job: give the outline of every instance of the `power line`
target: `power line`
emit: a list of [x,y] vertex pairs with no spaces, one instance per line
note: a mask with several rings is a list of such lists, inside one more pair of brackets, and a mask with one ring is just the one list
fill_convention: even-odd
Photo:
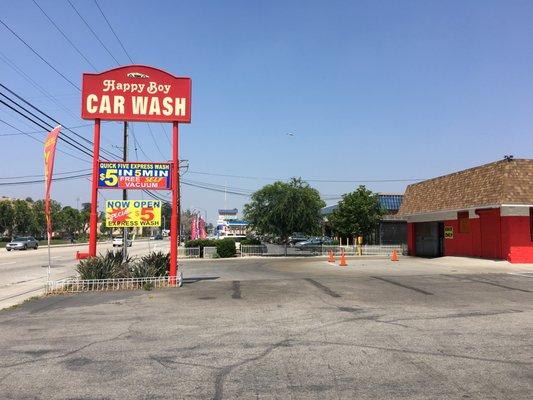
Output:
[[10,59],[4,53],[0,52],[0,56],[1,60],[18,74],[22,77],[34,87],[42,93],[45,97],[49,99],[55,104],[62,109],[71,116],[76,119],[80,118],[73,113],[70,109],[59,102],[56,97],[52,95],[36,82],[27,74],[15,63]]
[[[14,176],[8,177],[0,177],[0,180],[15,179],[30,178],[43,177],[46,175],[42,174],[37,174],[33,175]],[[54,175],[63,175],[74,174],[82,172],[88,172],[92,170],[90,169],[85,168],[87,169],[82,169],[78,170],[61,172],[54,172]]]
[[[0,99],[0,103],[3,104],[20,115],[32,122],[43,129],[52,129],[52,127],[46,127],[37,122],[12,106]],[[68,137],[67,135],[60,135],[59,138],[61,140],[78,150],[87,155],[91,157],[91,154],[72,143],[65,138],[65,136]]]
[[[46,133],[49,131],[43,130],[35,130],[37,131],[20,132],[16,133],[12,133],[0,134],[0,137],[7,136],[12,136],[29,135],[41,133]],[[79,128],[91,126],[94,124],[81,124],[83,125],[71,126],[71,128]],[[14,127],[12,125],[8,124],[12,127]],[[6,122],[4,121],[3,121],[1,122]]]
[[[36,180],[25,181],[15,182],[10,182],[0,183],[0,186],[17,186],[31,184],[44,183],[46,179],[40,179]],[[52,178],[52,181],[62,181],[83,178],[88,177],[92,175],[92,173],[81,174],[64,177]]]
[[133,63],[134,63],[132,59],[127,51],[124,46],[122,42],[116,33],[106,16],[97,1],[98,0],[94,0],[95,3],[97,7],[113,34],[119,43],[124,52],[127,56],[132,64]]
[[0,19],[0,23],[8,30],[20,41],[27,47],[45,63],[71,85],[77,89],[79,91],[81,91],[80,87],[75,84],[62,73],[58,70],[49,62],[42,56],[31,46],[22,38],[7,25],[4,21]]
[[[68,152],[64,151],[60,149],[57,149],[57,151],[76,159],[85,162],[90,163],[90,161],[81,158]],[[1,119],[0,118],[0,122],[2,122],[19,131],[22,133],[22,131],[18,128],[11,124]],[[45,142],[32,136],[28,134],[26,136],[29,138],[42,144]]]
[[[42,115],[54,122],[56,124],[62,125],[63,128],[72,133],[79,138],[83,140],[91,146],[93,146],[93,142],[77,133],[67,126],[64,125],[59,121],[55,119],[13,91],[1,83],[0,82],[0,86],[32,108]],[[23,107],[12,99],[8,99],[13,103],[44,123],[51,125]],[[101,151],[113,157],[121,157],[103,148],[102,147]],[[78,143],[78,145],[90,152],[92,152],[92,150],[83,145]],[[4,93],[0,93],[1,96],[8,98]],[[68,135],[62,134],[72,140]]]
[[[332,179],[302,178],[304,180],[308,182],[333,183],[368,183],[391,182],[412,182],[424,180],[426,178],[390,179],[360,179],[340,180]],[[189,173],[193,174],[210,176],[227,177],[243,179],[262,180],[278,181],[276,180],[284,181],[289,178],[260,177],[254,176],[247,176],[224,174],[203,172],[197,171],[189,171]]]
[[91,27],[85,19],[80,13],[70,0],[67,0],[67,1],[87,27],[93,35],[98,41],[106,51],[113,59],[117,64],[118,65],[120,65],[119,61],[116,59],[107,47],[102,41],[96,33]]
[[36,0],[33,0],[34,4],[38,7],[48,20],[60,33],[64,38],[79,55],[96,71],[98,69],[92,63],[81,51],[70,39],[53,20],[44,10],[37,2]]

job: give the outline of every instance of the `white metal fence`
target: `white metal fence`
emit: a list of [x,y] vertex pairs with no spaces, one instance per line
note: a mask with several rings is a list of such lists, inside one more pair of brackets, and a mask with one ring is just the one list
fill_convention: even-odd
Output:
[[200,256],[200,247],[178,247],[178,257],[181,258],[199,258]]
[[[240,251],[241,257],[254,256],[327,256],[330,250],[336,255],[340,255],[342,251],[347,255],[358,255],[358,246],[352,246],[327,245],[317,246],[310,246],[302,248],[294,247],[290,247],[282,245],[242,245]],[[395,249],[399,255],[406,254],[406,245],[362,245],[362,255],[367,255],[390,256]]]
[[240,247],[240,251],[241,257],[250,256],[260,256],[267,255],[267,246],[265,245],[241,245]]
[[[163,276],[159,277],[127,278],[104,279],[84,280],[76,278],[69,278],[61,280],[47,282],[45,288],[46,294],[59,293],[98,291],[107,291],[130,290],[145,288],[146,289],[158,288],[170,286],[171,282],[169,276]],[[173,281],[177,281],[176,277]]]
[[203,248],[203,257],[206,258],[212,258],[216,257],[217,253],[217,248],[213,246],[207,246]]

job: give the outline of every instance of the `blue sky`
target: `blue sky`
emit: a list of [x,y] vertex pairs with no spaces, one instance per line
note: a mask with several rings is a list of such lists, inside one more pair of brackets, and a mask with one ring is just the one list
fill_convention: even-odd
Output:
[[[528,159],[532,154],[533,64],[533,1],[176,1],[98,1],[135,63],[151,65],[193,79],[192,124],[180,126],[180,157],[190,160],[190,171],[184,179],[252,191],[277,178],[287,179],[295,175],[308,179],[328,199],[354,189],[360,181],[429,178],[502,158],[505,153]],[[80,119],[80,94],[0,25],[0,81],[66,125],[75,126],[89,123]],[[55,29],[31,0],[4,3],[1,19],[69,79],[81,86],[81,73],[94,71]],[[100,72],[118,65],[97,41],[66,0],[36,0]],[[22,135],[0,137],[1,178],[42,174],[42,145]],[[145,123],[132,126],[142,151],[131,146],[130,159],[160,161],[172,154],[167,137],[171,126],[152,125],[155,142]],[[122,66],[130,63],[92,0],[71,0]],[[224,193],[183,186],[183,206],[207,210],[209,220],[213,220],[217,208],[224,206]],[[57,182],[53,187],[53,197],[67,205],[90,200],[90,182],[86,179]],[[0,195],[42,198],[44,185],[0,186]],[[110,122],[102,130],[105,148],[120,154],[121,125]],[[27,133],[37,128],[0,104],[0,118]],[[58,153],[56,173],[90,168],[90,164]],[[403,192],[408,182],[365,182],[372,191]],[[60,103],[54,103],[7,64],[14,63]],[[228,194],[227,206],[241,209],[247,197]],[[92,127],[74,129],[88,139],[92,139]],[[0,121],[0,135],[18,132]],[[195,172],[255,177],[251,179],[204,175]],[[108,190],[100,193],[110,200],[120,194]],[[350,180],[355,182],[319,182],[315,180]],[[131,192],[131,197],[142,197],[139,192]],[[43,139],[43,131],[32,136]],[[62,143],[61,150],[72,151]]]

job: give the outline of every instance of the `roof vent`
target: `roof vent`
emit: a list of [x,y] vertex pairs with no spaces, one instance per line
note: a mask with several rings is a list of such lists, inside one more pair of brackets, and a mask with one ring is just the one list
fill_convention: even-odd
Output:
[[509,162],[513,161],[514,157],[514,155],[504,155],[504,160],[508,162]]

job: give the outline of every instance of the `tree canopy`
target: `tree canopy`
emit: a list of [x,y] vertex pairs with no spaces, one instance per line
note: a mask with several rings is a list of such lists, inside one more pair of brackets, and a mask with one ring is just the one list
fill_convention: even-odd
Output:
[[378,194],[374,193],[364,186],[360,186],[353,192],[344,194],[338,206],[328,218],[332,228],[332,231],[340,236],[347,237],[361,235],[366,237],[372,233],[378,225],[380,220],[384,213],[380,203]]
[[292,233],[297,232],[311,235],[320,233],[320,209],[326,205],[321,199],[318,191],[300,178],[293,178],[288,183],[279,181],[266,185],[252,195],[251,202],[244,206],[244,217],[258,235],[274,235],[286,241]]

